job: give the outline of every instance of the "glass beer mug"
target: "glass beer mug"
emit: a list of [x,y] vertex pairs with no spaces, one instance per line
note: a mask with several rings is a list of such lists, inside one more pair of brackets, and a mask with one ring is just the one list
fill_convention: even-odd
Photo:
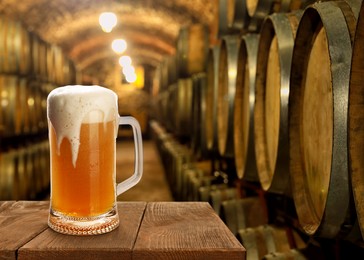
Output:
[[[114,92],[106,88],[98,86],[89,86],[71,85],[57,88],[50,92],[47,99],[47,112],[49,131],[51,170],[51,185],[50,208],[48,224],[55,231],[66,234],[79,235],[89,235],[107,233],[118,227],[119,223],[119,218],[116,206],[116,197],[138,183],[142,175],[143,160],[142,141],[140,127],[137,121],[132,117],[120,117],[118,113],[117,96]],[[116,184],[116,139],[119,125],[131,125],[133,130],[135,146],[135,172],[131,177],[121,183]]]

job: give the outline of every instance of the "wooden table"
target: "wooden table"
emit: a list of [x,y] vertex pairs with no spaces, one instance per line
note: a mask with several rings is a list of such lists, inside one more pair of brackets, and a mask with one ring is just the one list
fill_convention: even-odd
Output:
[[0,259],[50,259],[54,260],[75,259],[209,259],[245,259],[246,252],[244,248],[206,202],[118,202],[118,208],[120,220],[120,226],[115,230],[106,234],[94,236],[73,236],[60,234],[48,228],[47,223],[49,201],[6,201],[0,203]]

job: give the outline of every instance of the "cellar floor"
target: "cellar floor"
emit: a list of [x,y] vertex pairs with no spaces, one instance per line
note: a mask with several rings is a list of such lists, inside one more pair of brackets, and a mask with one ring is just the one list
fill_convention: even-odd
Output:
[[[140,182],[135,186],[118,197],[118,201],[172,201],[173,199],[165,176],[164,171],[155,143],[151,140],[143,140],[144,160],[143,168],[144,166],[143,176]],[[132,175],[134,171],[134,144],[132,140],[123,140],[122,138],[118,138],[118,144],[117,142],[116,164],[116,169],[117,181],[118,183]]]

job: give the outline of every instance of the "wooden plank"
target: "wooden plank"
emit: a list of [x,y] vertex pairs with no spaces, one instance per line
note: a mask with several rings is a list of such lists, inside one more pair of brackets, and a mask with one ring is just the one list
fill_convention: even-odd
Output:
[[47,228],[47,219],[49,206],[49,202],[43,201],[44,202],[21,201],[17,202],[13,201],[2,202],[0,206],[0,259],[16,259],[16,253],[17,249],[29,241]]
[[245,259],[246,252],[244,248],[212,209],[208,203],[202,202],[154,202],[148,204],[134,249],[133,254],[133,259],[207,259],[211,260],[216,259]]
[[48,229],[18,250],[18,259],[25,259],[29,260],[36,259],[50,259],[54,260],[75,259],[131,259],[132,251],[146,206],[146,202],[118,202],[118,211],[120,219],[120,226],[115,230],[106,234],[94,236],[75,236],[60,234],[50,229]]

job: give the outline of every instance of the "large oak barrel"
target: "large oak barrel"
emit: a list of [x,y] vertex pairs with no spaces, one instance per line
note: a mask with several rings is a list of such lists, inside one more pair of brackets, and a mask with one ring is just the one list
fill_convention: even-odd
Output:
[[247,0],[219,0],[218,9],[218,38],[221,38],[227,35],[232,34],[240,33],[247,29],[249,22],[249,17],[247,12],[246,3]]
[[240,43],[240,37],[236,35],[229,36],[225,36],[222,40],[220,51],[219,62],[218,99],[217,97],[217,111],[218,149],[220,156],[228,158],[233,158],[234,154],[233,131],[233,120],[234,102],[236,86],[238,56],[238,52]]
[[259,34],[246,34],[242,39],[239,50],[238,57],[236,88],[234,107],[234,144],[235,164],[238,178],[250,181],[258,181],[258,177],[256,164],[254,140],[254,117],[255,95],[256,62],[257,58],[257,47],[259,38]]
[[207,150],[211,153],[215,150],[217,153],[217,108],[218,86],[218,79],[220,47],[221,46],[217,45],[209,49],[206,71],[207,81],[205,96],[204,97],[206,106],[205,117],[206,118],[205,123],[203,126],[203,130],[205,133]]
[[307,234],[328,238],[333,238],[346,233],[351,226],[350,219],[352,212],[350,202],[351,193],[348,170],[348,101],[352,51],[351,42],[356,24],[355,17],[347,3],[342,1],[316,3],[305,9],[297,31],[293,55],[290,84],[289,113],[290,172],[293,197],[300,225]]
[[289,195],[290,193],[289,168],[288,106],[288,101],[290,88],[289,84],[291,67],[292,55],[294,43],[294,35],[298,25],[300,13],[283,14],[272,14],[264,21],[260,35],[258,50],[255,98],[254,123],[255,139],[255,148],[259,180],[263,189],[267,191]]
[[31,38],[31,46],[32,68],[32,73],[38,78],[42,80],[46,81],[48,80],[47,65],[47,53],[48,45],[39,37],[35,35],[34,34]]
[[176,108],[174,112],[176,119],[176,132],[179,136],[186,137],[190,137],[192,124],[192,117],[191,119],[192,112],[193,82],[192,78],[186,78],[177,80],[177,99],[175,104]]
[[32,91],[29,89],[27,84],[28,80],[25,78],[15,76],[5,75],[1,75],[0,78],[1,107],[0,110],[1,117],[0,118],[0,132],[3,137],[8,137],[25,134],[29,133],[29,122],[28,118],[29,114],[29,104],[32,104],[33,100],[28,98],[28,93]]
[[0,154],[0,199],[3,200],[10,200],[14,199],[14,195],[16,195],[16,189],[14,189],[15,177],[15,154],[13,150],[9,150],[11,151],[1,151]]
[[53,45],[47,45],[47,59],[46,64],[47,68],[48,80],[50,82],[58,83],[56,84],[61,85],[67,84],[67,74],[65,73],[71,73],[69,66],[68,61],[62,50],[59,46]]
[[286,231],[284,227],[269,225],[262,225],[257,227],[251,227],[239,230],[238,238],[243,244],[247,251],[247,259],[262,259],[266,255],[270,253],[277,252],[286,252],[290,251],[291,247]]
[[246,7],[248,15],[250,19],[248,29],[253,32],[258,32],[260,31],[260,27],[262,23],[266,16],[267,16],[273,12],[275,12],[279,11],[279,1],[269,0],[246,0]]
[[208,27],[202,24],[194,24],[187,26],[180,29],[177,41],[176,51],[177,67],[178,74],[176,75],[180,78],[189,77],[196,73],[203,72],[205,71],[206,62],[209,43],[209,32]]
[[303,8],[311,3],[315,2],[317,0],[246,0],[246,7],[248,15],[250,19],[249,26],[248,25],[249,31],[255,32],[259,32],[262,24],[265,18],[269,15],[273,13],[284,12],[289,12],[298,10]]
[[349,163],[352,189],[356,208],[357,217],[363,240],[364,238],[364,161],[363,157],[364,137],[364,88],[363,84],[364,80],[364,52],[363,48],[364,44],[364,3],[361,7],[356,30],[353,48],[352,64],[349,97],[349,151],[350,165]]
[[239,230],[248,228],[257,227],[268,223],[268,218],[266,206],[262,199],[257,196],[251,196],[253,197],[240,198],[238,199],[226,200],[222,202],[221,217],[224,222],[234,235],[237,235]]
[[206,136],[203,130],[202,126],[205,125],[206,117],[206,101],[204,97],[206,96],[206,73],[199,73],[192,76],[193,84],[193,93],[192,112],[191,116],[192,120],[192,127],[191,144],[192,150],[195,155],[197,160],[205,159],[207,157],[206,140]]
[[4,73],[23,74],[27,74],[30,69],[31,58],[30,51],[30,35],[26,29],[19,22],[15,22],[1,15],[0,18],[0,72]]

